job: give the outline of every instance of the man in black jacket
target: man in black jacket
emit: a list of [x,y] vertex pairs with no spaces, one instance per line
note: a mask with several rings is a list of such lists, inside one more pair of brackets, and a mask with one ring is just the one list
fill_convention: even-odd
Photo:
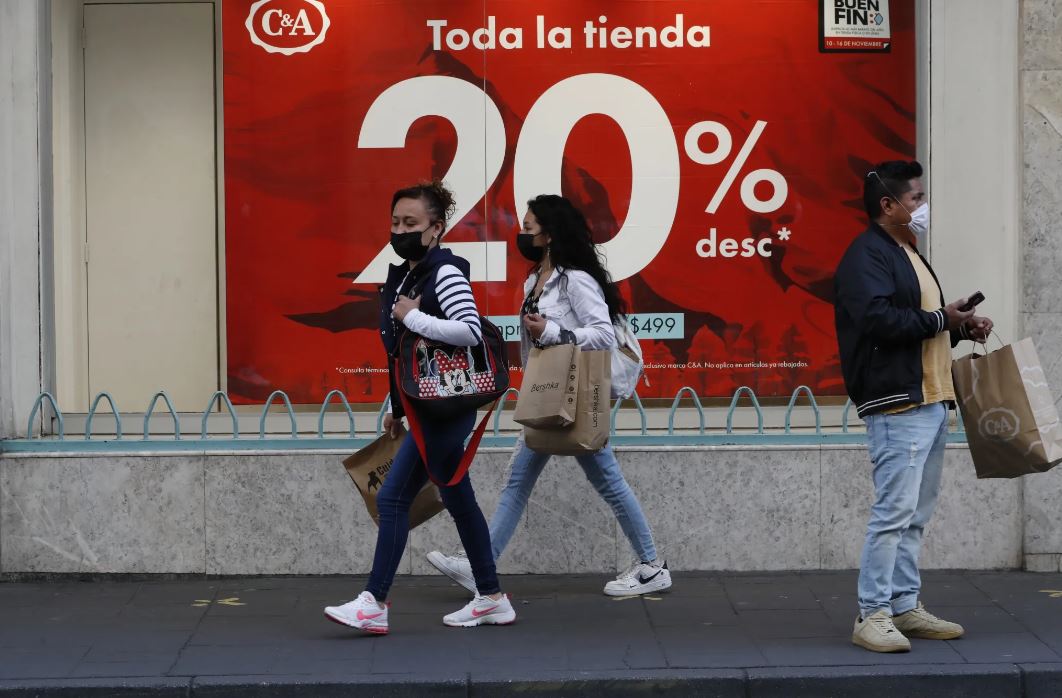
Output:
[[938,282],[928,262],[918,253],[911,225],[914,212],[926,205],[920,163],[895,161],[881,163],[864,178],[864,205],[871,222],[867,230],[852,241],[835,274],[835,320],[845,387],[865,424],[876,492],[862,554],[858,590],[860,613],[854,625],[853,642],[872,651],[893,652],[910,650],[908,638],[951,639],[962,636],[964,628],[928,613],[918,599],[921,583],[917,565],[923,531],[931,516],[939,493],[949,408],[954,406],[955,395],[951,375],[951,348],[963,339],[985,342],[993,322],[965,308],[966,297],[946,305]]

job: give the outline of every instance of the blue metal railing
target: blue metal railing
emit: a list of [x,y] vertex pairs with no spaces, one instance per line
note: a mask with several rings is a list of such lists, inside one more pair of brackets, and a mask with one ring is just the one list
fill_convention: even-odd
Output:
[[681,398],[684,393],[688,393],[695,406],[698,413],[699,421],[699,429],[698,434],[703,435],[705,432],[706,424],[704,412],[701,402],[695,391],[691,387],[684,386],[676,393],[670,409],[668,421],[668,435],[674,434],[674,422],[676,411],[680,404]]
[[[116,423],[116,439],[120,440],[122,437],[122,428],[121,419],[112,396],[105,392],[102,392],[97,395],[92,404],[88,413],[85,428],[85,440],[92,439],[92,423],[98,406],[101,399],[106,398],[109,404]],[[31,423],[33,418],[31,416]]]
[[344,394],[338,390],[333,390],[324,397],[318,417],[318,438],[324,438],[324,419],[328,405],[331,400],[332,396],[336,396],[340,399],[348,417],[350,433],[351,439],[356,438],[355,422],[354,415],[348,402]]
[[791,419],[792,413],[799,395],[803,392],[807,395],[814,413],[816,433],[821,433],[821,416],[819,408],[812,392],[807,386],[801,385],[794,391],[788,404],[785,419],[785,434],[791,433]]
[[[221,391],[217,391],[212,396],[207,406],[202,415],[201,424],[201,439],[206,440],[209,438],[207,429],[208,425],[208,420],[215,405],[220,399],[226,407],[232,419],[232,439],[239,439],[239,425],[235,410],[227,394]],[[327,396],[325,401],[327,403]]]
[[47,392],[42,392],[35,401],[28,420],[27,433],[27,439],[31,439],[34,432],[34,423],[44,400],[47,400],[56,414],[57,422],[57,436],[59,440],[64,440],[64,417],[53,396]]
[[[300,435],[295,412],[289,397],[284,391],[276,390],[266,400],[258,417],[258,439],[241,438],[239,418],[230,398],[221,390],[212,394],[201,416],[198,438],[182,438],[180,418],[165,390],[154,394],[144,415],[141,439],[128,439],[122,416],[113,397],[105,391],[96,395],[86,416],[84,434],[79,437],[67,437],[65,417],[54,397],[48,392],[41,393],[33,404],[27,424],[26,438],[0,441],[0,451],[177,451],[200,450],[307,450],[360,448],[382,433],[384,419],[389,407],[389,397],[380,407],[376,415],[375,430],[358,437],[357,418],[345,394],[339,390],[331,390],[325,397],[317,413],[316,432],[313,436]],[[684,386],[677,391],[668,410],[666,426],[650,429],[648,413],[636,391],[627,399],[617,399],[610,413],[611,443],[618,445],[736,445],[848,443],[857,444],[865,441],[865,432],[850,429],[851,401],[846,402],[841,412],[839,430],[823,430],[821,409],[811,389],[803,384],[793,391],[784,414],[784,429],[765,430],[764,411],[754,390],[743,385],[734,392],[726,413],[724,429],[710,430],[703,402],[692,387]],[[511,388],[502,395],[494,417],[492,433],[483,439],[484,446],[512,446],[516,435],[502,433],[500,420],[505,403],[519,398],[519,390]],[[325,419],[329,405],[337,401],[347,417],[349,436],[338,437],[325,434]],[[150,421],[161,398],[173,421],[173,437],[151,438]],[[267,419],[278,398],[287,415],[290,435],[267,434]],[[114,435],[101,438],[92,431],[99,405],[105,399],[114,420]],[[219,414],[221,406],[227,411],[232,424],[230,436],[211,437],[208,432],[209,417]],[[747,397],[756,419],[756,429],[734,429],[734,419],[742,397]],[[36,437],[34,426],[46,401],[54,414],[55,435]],[[684,397],[697,413],[698,426],[677,432],[675,421]],[[800,396],[805,396],[814,417],[814,427],[794,428],[792,420]],[[638,428],[632,432],[616,429],[620,411],[631,411],[632,404],[638,420]],[[957,430],[948,436],[951,441],[966,441],[960,418]]]
[[[628,399],[632,399],[640,417],[640,435],[647,436],[647,416],[643,405],[637,392],[635,390]],[[610,422],[610,435],[614,435],[617,433],[616,426],[616,421],[618,413],[624,401],[624,398],[619,398],[611,411]]]
[[150,436],[149,422],[154,411],[157,401],[161,397],[164,401],[173,419],[174,425],[174,440],[181,440],[181,433],[179,416],[174,408],[170,399],[165,391],[159,391],[153,396],[148,409],[144,416],[143,436],[143,440],[148,440]]
[[383,430],[383,422],[389,411],[391,401],[390,399],[390,395],[388,395],[382,404],[378,412],[376,424],[376,435],[378,436],[382,434]]
[[265,426],[269,410],[276,397],[281,397],[288,414],[290,420],[291,432],[291,438],[296,439],[298,438],[297,422],[293,408],[289,398],[284,391],[274,390],[270,395],[264,404],[259,422],[259,438],[264,440],[266,431]]
[[[741,386],[734,392],[726,420],[726,434],[733,434],[733,416],[739,400],[742,394],[747,394],[750,399],[757,416],[757,434],[764,434],[764,420],[762,410],[754,391],[749,387],[745,386]],[[791,404],[790,411],[793,408]]]
[[517,398],[519,397],[519,390],[515,388],[508,388],[499,400],[495,413],[493,423],[493,437],[499,437],[500,420],[505,403],[511,394]]

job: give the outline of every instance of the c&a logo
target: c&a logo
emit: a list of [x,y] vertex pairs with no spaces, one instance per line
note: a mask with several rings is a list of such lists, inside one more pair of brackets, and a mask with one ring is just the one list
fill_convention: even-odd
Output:
[[330,22],[324,4],[319,0],[258,0],[251,5],[245,24],[252,42],[269,52],[290,55],[307,52],[324,41]]
[[993,408],[986,411],[981,417],[978,425],[981,436],[989,440],[1004,441],[1010,441],[1018,435],[1020,424],[1017,415],[1011,410],[1004,408]]

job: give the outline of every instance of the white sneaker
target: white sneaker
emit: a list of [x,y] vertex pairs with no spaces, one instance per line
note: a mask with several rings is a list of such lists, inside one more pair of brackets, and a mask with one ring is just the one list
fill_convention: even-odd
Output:
[[611,596],[630,596],[650,593],[665,590],[672,586],[671,576],[666,563],[659,564],[655,561],[651,563],[638,562],[617,576],[615,580],[608,582],[604,588],[604,594]]
[[927,611],[919,600],[915,609],[893,617],[894,626],[907,638],[914,638],[944,640],[956,639],[964,635],[964,628],[959,624],[941,619]]
[[476,583],[466,554],[462,551],[449,556],[437,551],[431,551],[426,556],[428,561],[441,572],[473,594],[477,593]]
[[507,625],[515,621],[516,615],[507,594],[502,594],[500,599],[494,600],[487,596],[477,595],[465,607],[444,617],[443,622],[447,625],[453,627],[472,627],[484,624]]
[[381,608],[373,594],[364,590],[356,599],[340,606],[331,606],[324,609],[325,616],[334,622],[374,634],[387,634],[389,629],[388,624],[388,604]]
[[906,652],[911,650],[911,643],[894,624],[893,619],[883,608],[865,618],[857,617],[853,627],[852,643],[872,651],[885,653],[898,652]]

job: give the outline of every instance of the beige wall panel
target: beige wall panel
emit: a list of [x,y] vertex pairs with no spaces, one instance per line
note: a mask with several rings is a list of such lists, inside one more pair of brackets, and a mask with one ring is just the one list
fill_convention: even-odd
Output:
[[[1011,342],[1019,339],[1018,297],[1020,278],[1020,251],[1021,161],[1019,127],[1019,15],[1017,0],[933,0],[931,7],[931,95],[930,132],[931,223],[930,228],[931,260],[941,281],[947,303],[981,289],[987,298],[978,311],[993,318],[1002,341]],[[971,345],[963,342],[956,353],[969,354]]]
[[85,87],[88,274],[89,382],[91,391],[110,390],[122,411],[143,411],[155,390],[166,388],[180,411],[201,410],[217,385],[216,234],[214,28],[211,4],[93,4],[85,7]]
[[52,45],[53,152],[52,160],[54,203],[54,276],[55,358],[56,374],[55,395],[64,412],[83,412],[89,409],[88,365],[87,290],[85,252],[86,233],[85,229],[84,74],[82,32],[84,20],[82,3],[71,1],[51,3]]

